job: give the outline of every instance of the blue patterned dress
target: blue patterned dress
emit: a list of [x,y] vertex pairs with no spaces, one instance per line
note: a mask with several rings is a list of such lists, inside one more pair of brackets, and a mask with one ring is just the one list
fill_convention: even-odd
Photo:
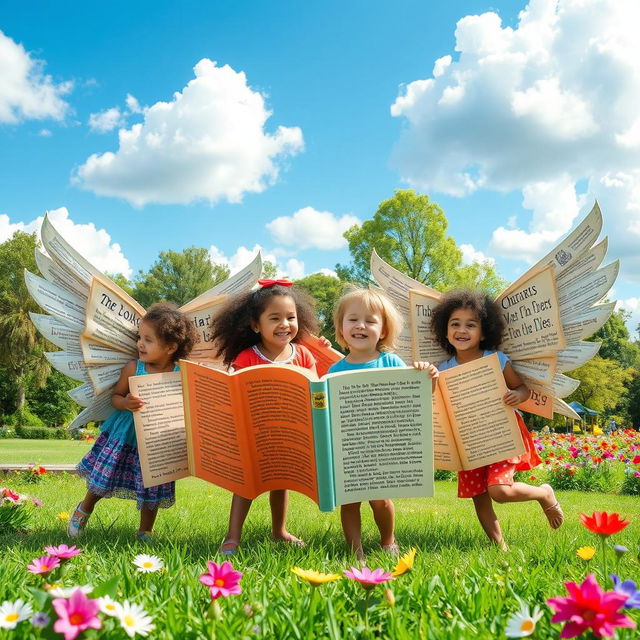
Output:
[[[117,497],[136,500],[138,509],[144,508],[153,509],[171,507],[175,501],[175,483],[171,482],[144,489],[138,453],[136,436],[132,411],[114,410],[101,427],[101,433],[91,449],[80,462],[77,467],[78,474],[86,479],[88,491],[102,497]],[[143,375],[148,373],[144,363],[138,360],[135,375]]]

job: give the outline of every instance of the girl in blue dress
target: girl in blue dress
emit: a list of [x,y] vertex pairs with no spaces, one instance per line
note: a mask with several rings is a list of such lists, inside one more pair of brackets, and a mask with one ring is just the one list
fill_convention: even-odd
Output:
[[96,504],[101,498],[113,496],[135,500],[140,511],[140,523],[137,536],[142,540],[147,540],[152,530],[159,508],[168,508],[175,503],[175,483],[171,482],[144,489],[132,412],[139,410],[144,404],[142,399],[131,394],[129,390],[129,376],[168,372],[177,370],[177,361],[187,356],[195,342],[195,332],[187,318],[173,304],[161,303],[152,306],[140,323],[137,346],[138,360],[132,360],[125,365],[113,390],[111,401],[115,410],[103,424],[100,435],[90,451],[77,466],[78,474],[87,480],[87,492],[83,500],[77,506],[68,524],[67,532],[70,537],[77,537],[84,528]]

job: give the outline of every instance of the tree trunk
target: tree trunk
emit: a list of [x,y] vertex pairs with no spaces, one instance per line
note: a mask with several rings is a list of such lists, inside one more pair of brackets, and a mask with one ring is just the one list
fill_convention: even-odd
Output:
[[25,404],[25,392],[24,377],[22,369],[18,376],[18,382],[16,398],[17,404],[17,410],[19,411],[23,409]]

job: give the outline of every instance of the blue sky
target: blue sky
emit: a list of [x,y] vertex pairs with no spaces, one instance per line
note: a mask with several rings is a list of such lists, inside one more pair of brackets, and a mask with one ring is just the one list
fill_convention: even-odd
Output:
[[632,0],[457,2],[398,1],[236,2],[14,3],[2,12],[0,32],[0,241],[19,228],[33,230],[44,210],[54,211],[59,230],[100,268],[132,274],[150,267],[159,251],[196,245],[211,249],[212,257],[238,267],[258,244],[290,276],[297,277],[349,261],[348,251],[339,243],[344,226],[371,217],[380,201],[392,196],[394,189],[411,187],[430,196],[445,209],[454,239],[465,248],[466,259],[491,257],[504,277],[513,278],[543,254],[587,212],[597,196],[602,207],[610,243],[609,259],[622,258],[623,270],[614,292],[640,323],[640,193],[639,44],[629,25],[637,24],[638,10]]

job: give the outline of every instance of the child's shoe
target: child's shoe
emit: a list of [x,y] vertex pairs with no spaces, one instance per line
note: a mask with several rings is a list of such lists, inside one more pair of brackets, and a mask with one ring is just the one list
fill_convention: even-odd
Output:
[[137,534],[137,539],[142,542],[147,543],[152,541],[153,539],[153,533],[150,531],[138,531]]
[[88,519],[91,514],[84,512],[80,507],[80,502],[75,509],[67,525],[67,535],[72,538],[78,537],[86,525]]

